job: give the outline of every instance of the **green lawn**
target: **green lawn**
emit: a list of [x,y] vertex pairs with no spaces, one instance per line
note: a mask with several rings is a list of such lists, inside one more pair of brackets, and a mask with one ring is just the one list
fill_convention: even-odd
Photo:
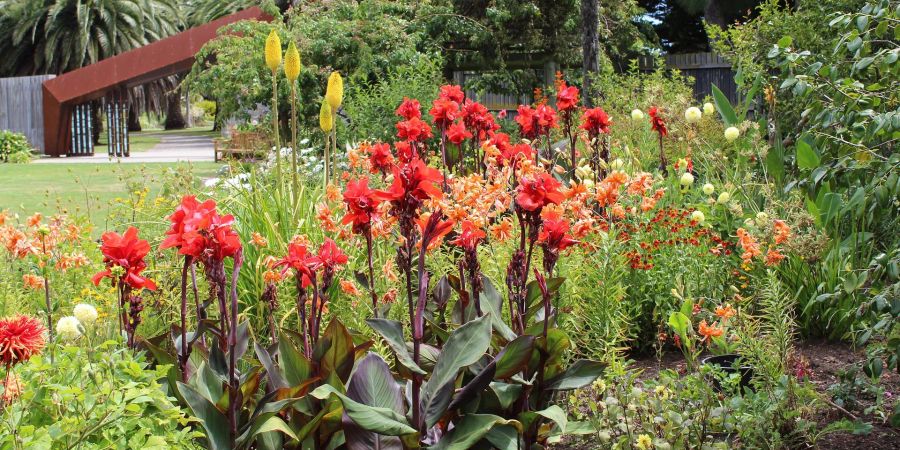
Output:
[[167,163],[133,164],[102,163],[94,164],[81,163],[69,164],[0,164],[0,210],[7,209],[22,216],[40,212],[46,215],[62,212],[72,215],[88,215],[94,224],[101,227],[105,224],[111,201],[117,198],[127,198],[130,191],[140,189],[146,185],[151,191],[147,199],[152,199],[161,186],[165,169],[191,166],[194,175],[201,179],[212,177],[223,164],[209,162],[196,163]]

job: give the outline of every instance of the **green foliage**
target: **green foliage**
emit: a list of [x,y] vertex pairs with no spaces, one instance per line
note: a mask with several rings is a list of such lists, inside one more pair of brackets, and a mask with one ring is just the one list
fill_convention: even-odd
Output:
[[165,392],[158,380],[166,375],[167,367],[149,369],[143,357],[134,355],[131,350],[120,348],[117,342],[109,341],[96,346],[74,347],[51,347],[46,354],[18,367],[16,373],[20,379],[21,397],[0,410],[1,423],[0,448],[92,449],[123,448],[167,449],[200,449],[192,440],[203,435],[190,429],[192,422]]
[[176,2],[172,0],[100,0],[87,2],[74,0],[0,0],[0,52],[5,56],[0,63],[0,74],[11,75],[40,74],[49,73],[58,74],[90,64],[128,50],[142,46],[177,32],[182,24]]
[[19,163],[26,163],[30,161],[31,157],[32,148],[24,135],[6,130],[0,130],[0,162]]
[[441,76],[440,61],[436,58],[420,55],[405,64],[390,68],[382,79],[375,83],[368,82],[351,85],[347,91],[347,100],[343,108],[350,120],[348,131],[351,140],[362,140],[371,139],[387,142],[391,140],[396,133],[394,126],[397,118],[395,111],[405,97],[419,99],[423,106],[430,104],[437,95],[437,88],[440,84]]

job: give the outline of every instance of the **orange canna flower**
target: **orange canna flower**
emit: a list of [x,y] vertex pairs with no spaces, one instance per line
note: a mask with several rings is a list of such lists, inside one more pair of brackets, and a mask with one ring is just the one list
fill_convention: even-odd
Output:
[[775,244],[780,244],[785,242],[789,239],[791,235],[791,231],[788,225],[784,221],[775,219],[774,222],[774,240]]
[[734,316],[737,312],[728,304],[724,304],[726,305],[717,306],[715,310],[715,314],[721,319],[726,320]]
[[346,279],[340,279],[340,287],[343,292],[348,295],[355,297],[361,295],[361,292],[354,282]]
[[624,219],[626,215],[626,211],[624,207],[620,204],[616,203],[610,208],[610,213],[615,217],[620,219]]
[[38,226],[41,222],[43,218],[42,214],[38,213],[33,214],[35,215],[30,216],[27,220],[27,225],[30,227],[34,227]]
[[395,289],[391,289],[386,293],[385,293],[381,300],[381,303],[386,304],[391,304],[395,302],[398,294],[398,291]]
[[779,264],[785,257],[784,255],[774,248],[769,248],[766,254],[765,261],[766,266],[775,266]]
[[301,235],[295,235],[292,239],[290,243],[304,246],[309,247],[311,246],[311,242],[307,235],[303,234],[299,234]]
[[45,286],[45,281],[43,277],[33,274],[23,274],[23,282],[26,288],[29,288],[35,290],[42,290]]
[[512,237],[513,224],[511,219],[507,217],[498,222],[490,227],[490,233],[493,239],[499,242],[503,242],[507,240]]
[[396,272],[394,267],[394,263],[393,259],[388,259],[385,263],[382,268],[382,272],[386,279],[391,282],[395,283],[399,281],[399,277]]
[[739,244],[744,251],[741,256],[742,260],[746,263],[748,263],[754,258],[762,254],[759,243],[747,231],[742,228],[740,228],[736,231],[739,242]]
[[722,336],[724,334],[724,330],[716,325],[716,324],[708,325],[705,320],[700,322],[698,330],[699,334],[703,337],[702,341],[707,342],[713,338]]
[[329,184],[326,188],[326,200],[333,202],[338,202],[342,200],[342,192],[339,186],[333,184]]
[[268,245],[268,243],[266,239],[261,234],[257,232],[253,232],[251,236],[251,243],[256,246],[261,248],[269,246]]

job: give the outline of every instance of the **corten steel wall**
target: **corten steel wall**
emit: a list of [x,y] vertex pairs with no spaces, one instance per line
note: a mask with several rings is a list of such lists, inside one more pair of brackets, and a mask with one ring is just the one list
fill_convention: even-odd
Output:
[[201,47],[215,37],[220,27],[240,20],[255,19],[269,21],[270,17],[257,7],[252,7],[139,48],[103,60],[96,63],[61,75],[43,83],[44,141],[45,153],[52,156],[61,156],[67,154],[70,144],[70,119],[73,107],[78,104],[103,97],[108,94],[190,70]]
[[25,135],[31,145],[35,148],[44,151],[44,136],[42,98],[42,82],[55,77],[51,75],[40,75],[9,78],[0,78],[0,130],[9,130]]

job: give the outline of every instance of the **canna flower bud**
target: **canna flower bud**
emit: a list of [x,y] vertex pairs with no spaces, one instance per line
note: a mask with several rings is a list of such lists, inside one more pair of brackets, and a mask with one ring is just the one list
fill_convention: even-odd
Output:
[[300,55],[294,42],[292,41],[289,45],[288,49],[285,55],[284,64],[284,69],[285,75],[289,82],[293,83],[298,79],[301,69],[301,60]]
[[343,92],[343,81],[341,76],[338,71],[333,71],[329,77],[325,97],[329,105],[332,112],[336,112],[342,104]]
[[322,102],[319,117],[320,127],[325,133],[329,133],[333,127],[333,121],[332,110],[330,106],[328,100]]
[[279,36],[273,28],[266,40],[265,49],[265,60],[266,64],[273,73],[274,74],[276,72],[282,61],[282,55],[281,42]]

